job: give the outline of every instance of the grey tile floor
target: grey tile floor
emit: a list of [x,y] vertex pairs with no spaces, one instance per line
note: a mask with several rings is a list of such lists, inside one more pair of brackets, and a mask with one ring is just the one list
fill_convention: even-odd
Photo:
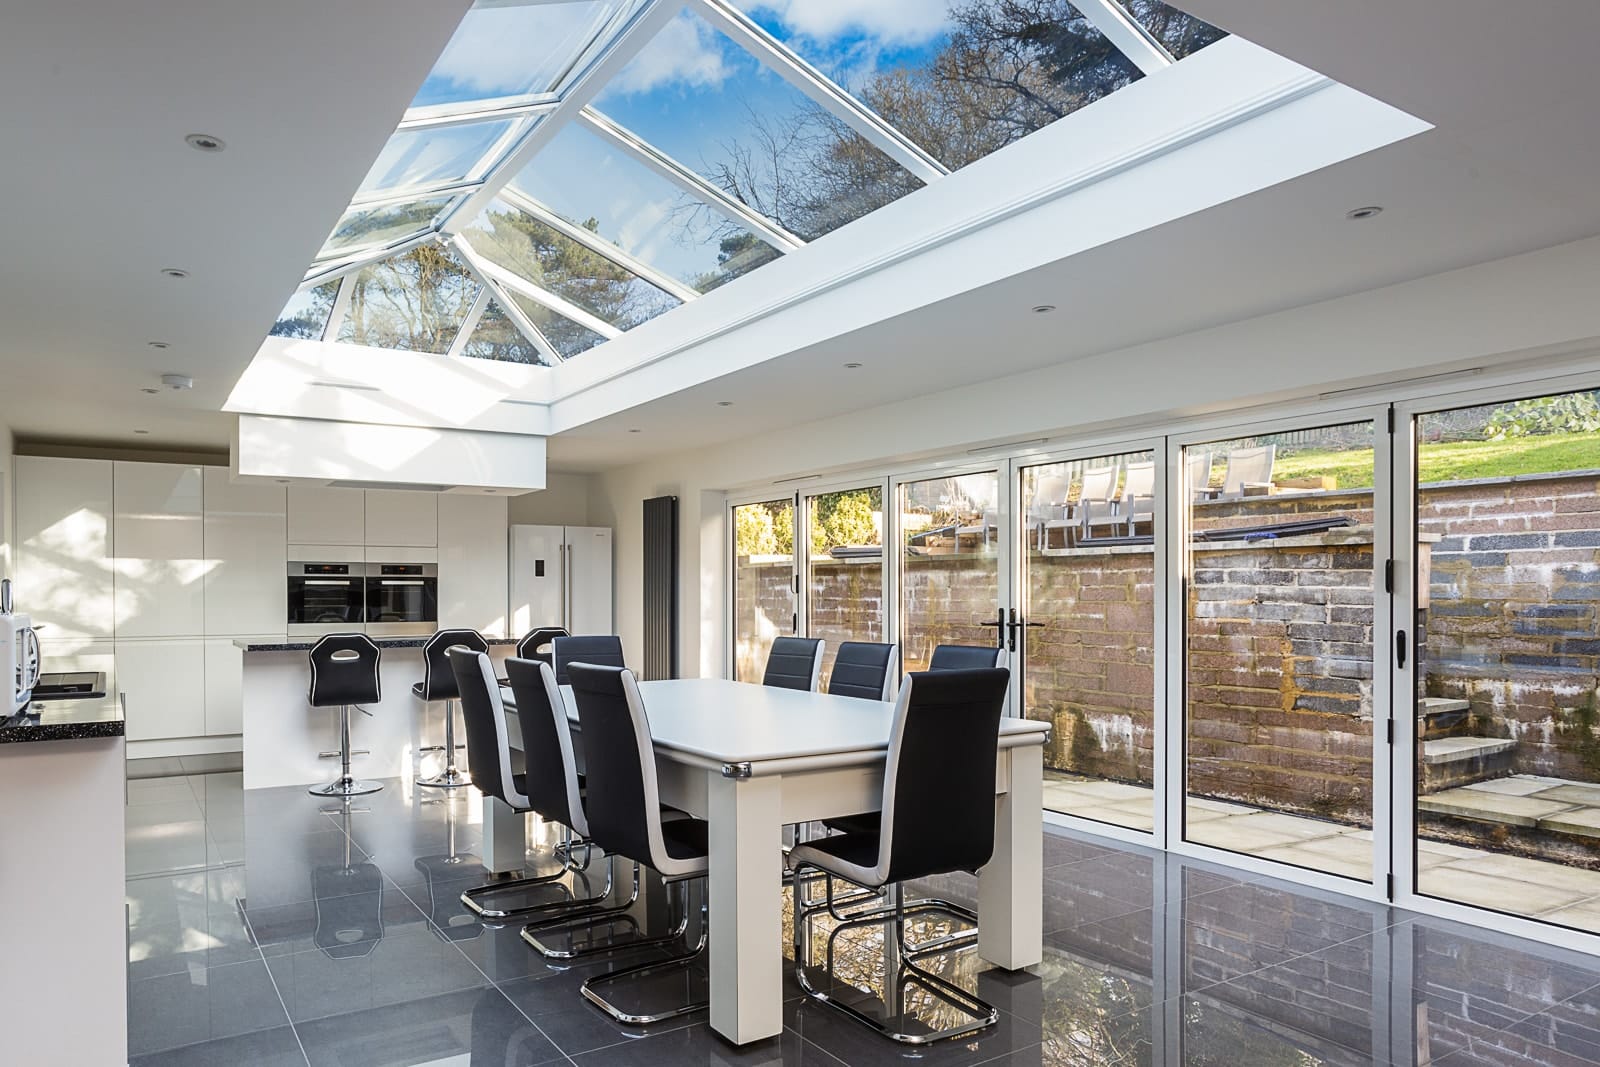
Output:
[[[896,1046],[804,997],[788,976],[782,1038],[738,1049],[711,1033],[702,1014],[643,1031],[621,1028],[580,999],[583,978],[642,956],[624,951],[569,967],[553,966],[520,942],[517,926],[485,927],[458,905],[459,891],[481,879],[476,796],[417,795],[399,780],[341,810],[298,789],[243,792],[235,772],[149,778],[130,782],[128,881],[130,1042],[133,1065],[472,1065],[876,1064],[911,1059],[932,1064],[1120,1065],[1175,1064],[1244,1067],[1381,1064],[1575,1065],[1600,1063],[1600,959],[1144,850],[1053,832],[1046,839],[1044,963],[1015,974],[988,969],[970,951],[932,958],[929,965],[1001,1008],[1001,1024],[977,1038],[917,1050]],[[838,973],[871,987],[882,982],[882,961],[870,931],[844,947]],[[970,876],[946,876],[913,890],[970,903],[977,887]]]

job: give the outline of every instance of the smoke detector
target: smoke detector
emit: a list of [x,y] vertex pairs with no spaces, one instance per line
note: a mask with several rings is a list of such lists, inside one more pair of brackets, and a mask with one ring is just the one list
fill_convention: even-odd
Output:
[[191,377],[174,373],[168,373],[161,376],[161,381],[164,386],[174,391],[181,391],[193,389],[194,381]]

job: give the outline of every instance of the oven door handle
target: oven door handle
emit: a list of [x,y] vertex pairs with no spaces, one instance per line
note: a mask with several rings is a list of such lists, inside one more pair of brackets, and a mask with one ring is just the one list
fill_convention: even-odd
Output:
[[382,579],[377,583],[382,586],[422,586],[426,583],[424,579]]

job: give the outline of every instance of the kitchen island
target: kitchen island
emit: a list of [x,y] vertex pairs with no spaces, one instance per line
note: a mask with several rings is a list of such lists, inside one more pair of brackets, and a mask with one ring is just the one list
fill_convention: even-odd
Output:
[[[244,789],[319,784],[338,777],[338,759],[319,756],[338,749],[338,708],[312,708],[308,702],[310,675],[308,654],[316,639],[290,639],[278,641],[235,641],[242,652],[243,780]],[[425,707],[411,689],[423,676],[422,650],[426,636],[373,638],[381,650],[379,703],[365,706],[371,717],[351,710],[351,748],[368,752],[353,759],[353,772],[357,778],[377,779],[434,774],[443,764],[443,752],[422,752],[424,748],[443,745],[444,703]],[[489,637],[490,653],[497,665],[514,652],[515,639]],[[465,734],[457,718],[456,743],[464,746]],[[457,752],[457,764],[465,764],[465,749]]]
[[0,883],[6,906],[0,910],[0,983],[5,999],[0,1059],[7,1063],[49,1065],[127,1063],[127,932],[125,918],[125,834],[126,772],[123,717],[119,701],[100,698],[36,702],[22,714],[0,718]]

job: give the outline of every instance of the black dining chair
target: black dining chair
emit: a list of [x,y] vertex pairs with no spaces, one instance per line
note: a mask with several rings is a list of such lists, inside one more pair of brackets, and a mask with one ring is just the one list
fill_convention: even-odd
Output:
[[345,797],[378,792],[383,784],[375,781],[354,779],[351,773],[351,760],[353,753],[351,748],[349,711],[351,707],[371,716],[361,705],[381,702],[381,649],[364,633],[336,633],[323,636],[309,651],[310,678],[308,702],[312,707],[338,707],[341,772],[336,781],[309,789],[312,796]]
[[777,637],[770,648],[762,683],[765,686],[815,692],[818,686],[825,644],[821,639],[790,637]]
[[[906,920],[917,915],[950,911],[941,901],[921,901],[906,905],[903,882],[947,873],[976,871],[992,858],[995,834],[995,779],[999,729],[1010,672],[1001,668],[912,673],[900,689],[890,737],[878,830],[840,834],[795,846],[788,855],[794,878],[794,938],[797,981],[808,997],[832,1006],[900,1043],[917,1044],[970,1035],[995,1024],[998,1009],[916,963],[929,949],[907,945]],[[890,1021],[879,1020],[852,1004],[860,997],[853,989],[843,996],[814,987],[807,974],[811,919],[821,910],[833,911],[838,923],[827,935],[830,976],[834,943],[844,930],[893,924],[893,937],[885,937],[884,953],[895,952],[894,961],[885,960],[884,1004],[890,1009]],[[906,991],[913,986],[970,1017],[969,1021],[938,1029],[907,1030]],[[833,904],[834,877],[873,891],[893,886],[892,907],[840,915]],[[808,869],[820,872],[828,879],[824,904],[808,906],[801,873]]]
[[[456,646],[446,653],[462,702],[472,784],[485,796],[498,799],[519,815],[534,811],[582,836],[587,833],[579,796],[580,784],[573,768],[570,734],[563,715],[558,731],[546,710],[543,723],[534,699],[518,706],[526,771],[516,771],[503,698],[488,654]],[[490,902],[506,892],[562,883],[568,874],[582,869],[575,864],[570,834],[564,849],[557,851],[563,867],[552,874],[492,881],[462,892],[459,900],[479,918],[499,919],[539,912],[563,911],[601,903],[609,891],[583,899],[569,893],[566,898],[513,907],[496,907]],[[512,658],[505,665],[520,679],[524,668],[541,666]]]
[[934,650],[927,669],[933,671],[992,668],[1004,665],[1004,649],[991,646],[939,645]]
[[[705,954],[708,928],[703,905],[699,937],[691,946],[687,939],[690,881],[705,878],[708,868],[708,823],[695,818],[665,819],[659,794],[654,750],[645,708],[631,670],[579,662],[569,668],[586,758],[586,806],[591,837],[599,847],[653,868],[672,890],[679,919],[674,933],[685,938],[683,950],[663,959],[591,977],[582,983],[582,995],[617,1021],[630,1025],[645,1025],[704,1009],[709,1005],[708,984],[700,966]],[[642,978],[681,972],[691,992],[687,999],[649,1012],[635,1005],[624,1009],[604,992],[618,985],[637,985]]]
[[898,684],[898,647],[893,644],[850,641],[840,644],[828,685],[829,694],[885,701],[893,700]]
[[558,685],[569,685],[568,666],[577,662],[620,668],[626,666],[620,637],[609,635],[583,635],[577,636],[556,637],[552,641],[552,663]]
[[470,781],[456,766],[455,705],[459,697],[456,679],[447,656],[449,649],[461,647],[474,652],[487,652],[487,641],[475,630],[460,628],[438,630],[422,646],[424,673],[423,680],[413,684],[412,693],[423,702],[424,710],[433,703],[443,701],[445,706],[444,745],[419,747],[418,752],[444,751],[446,764],[436,776],[416,778],[416,784],[427,787],[451,789],[467,785]]

